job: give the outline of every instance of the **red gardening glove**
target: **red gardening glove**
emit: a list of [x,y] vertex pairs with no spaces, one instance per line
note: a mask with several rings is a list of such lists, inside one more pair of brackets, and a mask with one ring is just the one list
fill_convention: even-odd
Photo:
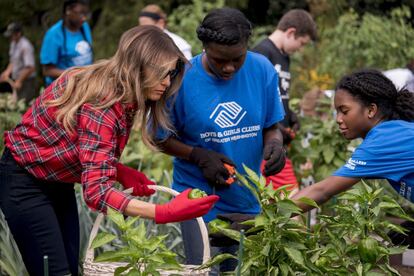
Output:
[[117,169],[117,181],[123,185],[125,189],[129,188],[133,188],[132,196],[149,196],[155,193],[155,190],[148,188],[147,185],[157,185],[152,181],[151,181],[142,173],[137,170],[131,168],[120,163],[118,163],[116,167]]
[[211,209],[215,202],[219,200],[219,196],[215,195],[212,195],[196,199],[189,199],[188,196],[192,189],[187,189],[178,195],[168,203],[161,205],[156,205],[155,214],[155,222],[158,224],[162,224],[172,222],[178,222],[188,220],[199,217],[204,215]]

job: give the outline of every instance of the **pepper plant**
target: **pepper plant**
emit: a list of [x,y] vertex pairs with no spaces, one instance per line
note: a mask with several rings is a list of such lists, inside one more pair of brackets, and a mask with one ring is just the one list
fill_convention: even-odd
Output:
[[[155,276],[160,274],[159,269],[167,269],[178,270],[182,269],[176,259],[176,254],[169,250],[163,242],[168,235],[147,237],[145,224],[142,222],[135,226],[139,217],[130,217],[125,219],[123,215],[109,208],[107,217],[119,228],[121,234],[119,236],[122,243],[115,243],[112,245],[118,247],[117,249],[103,252],[96,257],[94,261],[101,262],[125,262],[125,266],[116,268],[114,275],[137,275],[141,276],[150,275]],[[115,241],[118,236],[111,233],[105,232],[100,232],[93,241],[91,247],[94,249]]]
[[[262,207],[262,212],[253,220],[247,221],[243,223],[252,227],[246,231],[246,236],[243,243],[244,247],[240,270],[241,275],[296,275],[315,274],[318,270],[308,256],[313,248],[309,248],[309,234],[305,225],[298,220],[291,219],[292,215],[301,215],[301,210],[293,201],[288,198],[289,193],[286,189],[286,187],[274,190],[271,185],[267,186],[263,177],[259,177],[251,170],[245,167],[248,177],[238,175],[238,179],[255,195]],[[238,241],[241,237],[240,232],[216,225],[219,231],[231,238]],[[215,257],[203,267],[213,265],[219,263],[228,258],[237,258],[230,254],[223,254]],[[316,203],[309,199],[302,198],[301,201],[316,207]]]
[[338,204],[334,207],[336,212],[336,217],[320,215],[321,224],[319,225],[321,242],[322,244],[319,256],[322,260],[326,259],[325,264],[322,270],[328,273],[337,273],[339,269],[343,274],[353,273],[357,275],[364,275],[380,271],[384,272],[389,275],[399,275],[397,271],[389,265],[389,255],[401,253],[407,248],[393,245],[387,233],[394,231],[398,233],[405,234],[404,229],[400,226],[392,223],[386,218],[391,217],[395,217],[409,220],[413,220],[404,211],[396,201],[388,195],[384,193],[384,188],[380,186],[378,181],[374,181],[369,185],[363,181],[352,189],[344,193],[338,197]]
[[[365,183],[360,184],[339,196],[337,204],[334,206],[336,215],[332,216],[320,215],[320,223],[308,228],[307,224],[291,217],[296,215],[306,222],[301,210],[289,197],[289,192],[286,187],[275,190],[270,185],[266,186],[264,179],[245,167],[248,177],[238,176],[242,184],[249,188],[261,204],[262,211],[255,219],[242,223],[251,226],[243,240],[242,253],[237,270],[241,275],[377,275],[399,275],[397,271],[389,265],[389,255],[402,253],[406,248],[392,245],[387,233],[392,230],[404,234],[403,228],[388,221],[385,216],[391,216],[411,220],[395,200],[384,193],[384,189],[375,182],[371,186]],[[243,235],[239,232],[220,225],[215,225],[216,230],[233,239],[239,241]],[[238,258],[230,254],[223,254],[215,257],[201,268],[219,263],[228,258]],[[298,201],[317,207],[316,203],[310,199],[302,198]]]

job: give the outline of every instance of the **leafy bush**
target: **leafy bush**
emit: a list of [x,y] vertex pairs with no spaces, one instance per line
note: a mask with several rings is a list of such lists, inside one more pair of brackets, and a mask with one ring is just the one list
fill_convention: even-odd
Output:
[[[232,239],[243,242],[240,247],[238,272],[245,275],[368,275],[373,273],[384,272],[390,275],[399,275],[397,271],[389,265],[389,255],[403,253],[406,247],[397,247],[392,245],[387,233],[391,230],[404,234],[404,229],[388,221],[384,215],[388,215],[411,220],[393,199],[383,193],[383,189],[376,182],[370,186],[363,183],[342,194],[338,203],[335,207],[336,216],[321,216],[321,223],[309,228],[298,220],[290,218],[301,213],[301,209],[289,198],[289,192],[283,187],[275,191],[271,185],[266,186],[264,178],[245,168],[248,177],[238,176],[242,183],[256,196],[262,207],[262,211],[254,220],[243,222],[253,227],[246,231],[246,236],[238,231],[224,228],[217,226],[222,233]],[[228,258],[237,258],[230,254],[223,254],[215,257],[207,264],[201,267],[217,264]],[[315,202],[305,197],[298,200],[309,205],[316,206]]]
[[[0,133],[2,138],[5,130],[10,130],[16,126],[20,122],[22,114],[26,111],[26,106],[24,100],[21,100],[17,102],[13,101],[11,94],[7,93],[3,94],[0,94]],[[0,153],[3,152],[4,143],[2,141],[0,144]]]
[[378,16],[367,13],[362,16],[358,15],[352,10],[340,17],[337,25],[332,28],[327,29],[322,35],[322,41],[319,50],[323,57],[320,61],[318,72],[330,74],[336,81],[345,74],[362,67],[372,67],[384,70],[397,67],[404,67],[410,59],[414,57],[414,50],[411,44],[414,39],[414,30],[410,23],[411,14],[407,6],[393,10],[390,17]]
[[[157,269],[173,269],[178,270],[182,269],[176,259],[176,254],[167,249],[163,242],[168,235],[148,237],[144,222],[139,223],[137,227],[135,224],[140,217],[129,218],[125,220],[123,215],[108,208],[108,213],[107,218],[113,222],[121,232],[119,236],[122,243],[117,245],[117,250],[105,251],[94,259],[98,262],[126,262],[126,266],[118,267],[115,271],[115,275],[120,275],[124,272],[128,272],[128,275],[160,275]],[[93,241],[91,247],[96,248],[116,240],[117,236],[106,232],[100,232]]]
[[196,55],[202,52],[202,47],[201,43],[198,39],[196,34],[196,30],[198,26],[209,11],[215,8],[220,8],[224,6],[225,0],[208,1],[198,0],[192,0],[192,4],[186,5],[181,5],[171,13],[168,17],[168,28],[175,32],[184,38],[192,47],[192,53]]

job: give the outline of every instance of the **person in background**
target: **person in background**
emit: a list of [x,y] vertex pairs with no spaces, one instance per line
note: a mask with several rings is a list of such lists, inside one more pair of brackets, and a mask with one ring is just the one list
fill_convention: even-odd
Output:
[[191,59],[192,57],[191,49],[191,45],[181,37],[176,34],[171,32],[167,30],[167,16],[164,12],[159,6],[154,4],[151,4],[144,7],[141,11],[139,15],[138,21],[139,25],[154,25],[158,27],[168,34],[187,59]]
[[46,33],[42,43],[40,55],[40,63],[42,66],[42,71],[45,78],[45,86],[49,86],[51,82],[62,74],[64,70],[74,66],[82,66],[92,64],[93,62],[92,37],[90,27],[86,21],[89,15],[89,9],[87,0],[66,0],[63,4],[63,18],[53,25]]
[[[244,175],[243,164],[259,174],[261,160],[265,159],[265,175],[273,175],[283,168],[285,161],[282,135],[277,126],[284,116],[283,106],[278,91],[278,76],[271,63],[261,55],[247,51],[248,41],[252,31],[252,26],[243,13],[235,9],[224,8],[213,10],[207,14],[197,29],[197,35],[204,48],[203,53],[194,57],[185,74],[183,82],[170,112],[176,133],[159,133],[160,148],[168,154],[175,156],[173,171],[173,188],[181,192],[191,187],[203,190],[210,194],[216,194],[221,197],[215,206],[204,218],[207,223],[223,213],[230,219],[250,219],[260,212],[260,204],[248,188],[237,183],[227,184],[231,173],[225,166],[236,166],[238,171]],[[187,264],[201,264],[203,248],[200,232],[195,221],[191,220],[181,223],[182,232]],[[239,245],[215,243],[212,248],[212,253],[234,253]],[[234,260],[226,260],[220,266],[221,271],[233,271],[238,263]]]
[[410,91],[414,93],[414,59],[412,59],[406,66],[405,68],[396,68],[388,70],[383,72],[383,74],[393,82],[397,89],[400,89],[405,88]]
[[[122,35],[117,51],[113,57],[92,65],[68,69],[46,89],[23,116],[21,122],[13,129],[4,133],[5,150],[0,161],[0,206],[19,249],[29,274],[33,276],[44,275],[43,257],[48,255],[49,275],[78,275],[79,247],[79,223],[74,184],[79,182],[82,186],[84,200],[89,208],[105,213],[109,207],[126,215],[154,219],[156,223],[177,222],[195,218],[206,214],[220,197],[213,195],[197,199],[189,199],[191,189],[187,189],[169,202],[155,205],[132,197],[137,196],[148,196],[155,192],[147,186],[155,184],[142,173],[118,162],[128,140],[134,122],[140,123],[143,142],[154,149],[154,133],[157,128],[171,130],[172,126],[167,115],[166,102],[175,95],[182,81],[186,59],[166,34],[154,26],[138,26],[127,31]],[[132,196],[126,194],[113,186],[117,180],[125,188],[133,188]]]
[[[317,27],[312,17],[307,11],[300,9],[293,9],[284,14],[280,20],[275,31],[270,36],[266,38],[253,48],[253,51],[261,54],[268,58],[279,75],[279,90],[275,90],[275,93],[281,93],[284,109],[286,114],[284,120],[278,124],[282,132],[284,144],[288,146],[296,134],[300,127],[298,117],[289,107],[289,91],[291,80],[290,67],[290,60],[289,56],[301,49],[312,40],[316,40],[317,34]],[[267,182],[271,182],[275,188],[288,184],[290,184],[288,189],[296,191],[299,187],[293,168],[291,160],[287,157],[285,166],[281,172],[276,175],[273,175],[266,178]]]
[[[340,132],[348,140],[362,138],[363,142],[357,147],[347,162],[332,175],[319,182],[301,190],[291,198],[295,200],[304,197],[315,200],[319,205],[327,201],[333,196],[350,188],[364,178],[369,179],[386,179],[397,192],[401,196],[414,203],[414,149],[413,145],[414,137],[414,94],[403,88],[398,90],[390,80],[377,70],[364,69],[345,76],[338,83],[335,91],[334,104],[337,115],[336,120]],[[312,207],[297,201],[297,204],[305,211],[310,210]]]
[[25,99],[26,103],[28,103],[37,96],[34,49],[31,43],[23,34],[23,28],[21,24],[17,22],[12,22],[7,26],[7,30],[5,31],[4,36],[10,38],[9,61],[7,68],[1,73],[0,78],[1,82],[12,80],[11,83],[17,94],[13,96],[15,100],[21,99]]

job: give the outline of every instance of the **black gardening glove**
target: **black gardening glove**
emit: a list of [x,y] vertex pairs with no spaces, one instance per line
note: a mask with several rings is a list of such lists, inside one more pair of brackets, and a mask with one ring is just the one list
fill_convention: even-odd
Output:
[[220,187],[230,187],[226,182],[229,177],[229,171],[224,167],[224,163],[235,166],[233,162],[229,158],[222,154],[214,151],[198,147],[194,147],[189,157],[189,161],[194,163],[199,166],[202,171],[203,175],[206,179],[210,185]]
[[295,134],[298,130],[299,132],[300,126],[300,122],[298,117],[296,113],[292,111],[291,112],[290,116],[290,120],[289,124],[291,128],[291,129]]
[[[242,229],[246,231],[253,227],[253,225],[245,225],[240,223],[242,222],[254,219],[256,215],[251,214],[233,213],[229,213],[225,214],[218,214],[216,217],[221,220],[226,221],[230,223],[229,229],[239,231],[243,230]],[[219,247],[235,245],[239,243],[239,242],[235,240],[228,237],[221,233],[215,233],[213,234],[209,234],[211,246],[217,246]],[[253,233],[249,233],[248,235]]]
[[293,133],[292,129],[288,127],[285,127],[283,124],[279,123],[278,124],[278,129],[281,131],[283,139],[283,144],[285,145],[289,145],[293,139],[292,135]]
[[275,139],[268,141],[265,145],[263,151],[263,158],[266,162],[264,168],[263,174],[267,177],[278,173],[284,168],[286,160],[286,152],[284,148],[283,144],[280,140],[276,139]]
[[289,123],[288,121],[289,126],[286,126],[280,123],[278,123],[278,127],[281,132],[283,136],[283,141],[284,145],[290,145],[290,144],[295,137],[300,128],[300,122],[298,117],[297,114],[292,111],[289,111]]

